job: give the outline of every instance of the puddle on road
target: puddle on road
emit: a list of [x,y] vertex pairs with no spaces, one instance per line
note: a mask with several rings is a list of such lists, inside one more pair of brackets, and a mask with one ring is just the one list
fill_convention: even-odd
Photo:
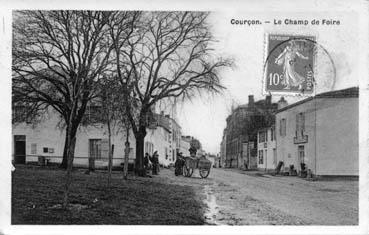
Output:
[[216,198],[215,195],[212,194],[210,189],[208,185],[206,185],[205,184],[204,189],[206,195],[206,199],[203,201],[207,204],[208,208],[206,213],[205,214],[206,223],[210,225],[222,225],[216,219],[216,217],[218,213],[218,206],[216,202]]

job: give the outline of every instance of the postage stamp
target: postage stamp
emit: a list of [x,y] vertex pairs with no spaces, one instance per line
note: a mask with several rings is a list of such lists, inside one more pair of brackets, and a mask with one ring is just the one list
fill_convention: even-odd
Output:
[[264,81],[263,86],[264,93],[282,93],[288,95],[314,95],[314,77],[316,65],[316,55],[317,49],[315,36],[303,36],[275,34],[268,34],[266,40],[267,40],[266,49],[267,54],[264,66]]

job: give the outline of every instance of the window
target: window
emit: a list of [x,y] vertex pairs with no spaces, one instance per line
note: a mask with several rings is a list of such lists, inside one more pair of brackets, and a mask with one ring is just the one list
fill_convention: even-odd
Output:
[[303,163],[305,163],[305,154],[304,147],[305,146],[301,145],[299,146],[298,147],[298,156],[300,164]]
[[304,113],[298,113],[296,116],[296,136],[302,136],[304,135],[305,127],[305,117]]
[[286,119],[284,118],[283,117],[280,121],[280,136],[286,136]]
[[102,107],[97,105],[90,105],[86,110],[86,115],[88,118],[88,122],[93,123],[97,123],[102,121],[102,116],[101,118],[102,111]]
[[37,144],[36,143],[32,143],[31,146],[31,154],[37,154]]
[[259,150],[259,164],[263,164],[263,150]]
[[167,161],[168,157],[168,150],[165,146],[165,158]]
[[265,142],[266,138],[266,132],[265,131],[261,131],[260,133],[259,131],[259,143],[261,143]]
[[17,106],[13,106],[13,121],[16,122],[25,122],[29,123],[31,118],[29,117],[30,113],[28,113],[29,111],[26,106],[22,105],[15,105]]
[[101,139],[90,139],[90,158],[99,159],[101,159]]
[[48,153],[48,148],[46,147],[43,148],[43,153]]
[[271,128],[271,141],[275,140],[275,132],[274,128]]
[[268,130],[266,130],[265,133],[265,142],[269,141],[268,140]]
[[153,143],[149,142],[145,142],[145,153],[149,153],[148,154],[152,155],[154,151],[153,150],[154,146],[153,148]]

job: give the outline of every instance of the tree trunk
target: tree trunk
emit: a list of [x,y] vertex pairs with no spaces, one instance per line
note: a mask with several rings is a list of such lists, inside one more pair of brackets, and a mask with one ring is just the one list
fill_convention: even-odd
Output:
[[126,179],[127,181],[128,172],[128,168],[129,156],[130,150],[129,133],[129,129],[127,126],[126,133],[126,137],[125,148],[124,165],[123,172],[125,181]]
[[70,135],[67,136],[67,145],[68,143],[67,152],[68,159],[67,164],[67,170],[65,184],[65,188],[63,202],[63,208],[67,208],[68,204],[68,200],[70,187],[72,180],[72,171],[73,165],[74,155],[76,140],[76,130],[71,130],[69,131]]
[[62,163],[58,166],[60,167],[58,168],[67,169],[68,156],[67,152],[68,154],[68,135],[69,129],[67,126],[66,129],[65,140],[64,145],[63,156]]
[[136,137],[136,157],[135,170],[137,175],[140,176],[146,176],[146,172],[144,168],[143,162],[144,156],[144,139],[146,135],[146,127],[144,126],[140,126],[139,132],[137,136]]
[[108,138],[109,150],[109,154],[108,171],[108,187],[110,187],[111,183],[112,166],[112,154],[111,137],[111,129],[110,122],[109,119],[107,124],[108,126]]

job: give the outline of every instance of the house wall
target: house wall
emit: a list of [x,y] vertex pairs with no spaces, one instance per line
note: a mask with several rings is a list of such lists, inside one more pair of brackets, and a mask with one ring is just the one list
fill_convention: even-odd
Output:
[[182,152],[183,156],[190,156],[189,150],[190,148],[190,142],[182,138],[181,137],[180,148],[180,152]]
[[181,128],[174,119],[170,118],[170,123],[171,133],[170,138],[171,136],[170,143],[170,151],[169,156],[171,164],[172,163],[174,163],[177,157],[177,152],[180,152],[181,136],[182,136],[181,129]]
[[[306,164],[306,168],[312,170],[315,175],[315,106],[314,102],[309,101],[288,109],[282,112],[276,114],[276,118],[277,134],[276,132],[277,152],[277,162],[282,161],[284,162],[284,170],[287,171],[290,165],[294,165],[294,167],[297,171],[301,171],[300,161],[298,155],[298,146],[303,146],[305,154],[304,163]],[[307,136],[307,142],[303,143],[295,144],[294,139],[296,135],[296,115],[300,113],[304,113],[305,119],[305,129],[303,134]],[[281,119],[286,119],[286,135],[281,137]],[[315,101],[320,102],[320,100],[318,99]]]
[[329,99],[325,100],[324,104],[320,105],[317,114],[317,175],[359,175],[359,156],[358,152],[359,146],[358,139],[359,113],[358,98],[346,98],[344,99]]
[[[14,124],[12,129],[13,141],[12,155],[14,155],[14,135],[26,135],[26,162],[38,162],[38,156],[44,156],[48,158],[51,163],[61,163],[63,153],[65,138],[65,132],[63,128],[58,128],[59,119],[58,115],[50,111],[43,122],[35,126],[29,125],[22,123],[15,125]],[[95,126],[80,127],[77,132],[74,162],[74,166],[88,166],[89,150],[89,139],[107,139],[108,137],[106,126],[100,124]],[[124,144],[126,139],[124,134],[116,134],[117,130],[112,129],[112,134],[113,133],[111,141],[114,146],[113,161],[113,166],[118,166],[124,161]],[[130,143],[131,151],[129,157],[129,162],[133,163],[135,158],[135,140],[132,132],[130,135]],[[108,166],[108,158],[95,161],[95,167]],[[45,147],[54,149],[53,153],[44,153],[42,149]],[[36,143],[36,152],[31,154],[31,145]]]
[[[170,136],[169,131],[164,128],[160,126],[159,126],[155,129],[148,129],[147,132],[145,139],[145,142],[149,142],[153,144],[153,151],[157,151],[159,156],[159,164],[166,166],[173,162],[169,154],[170,147],[169,140]],[[167,151],[167,155],[169,156],[166,156],[166,150]]]
[[[298,146],[304,146],[306,168],[311,170],[313,174],[322,175],[358,175],[358,98],[318,98],[306,102],[278,113],[276,114],[277,138],[277,161],[284,161],[285,171],[292,163],[299,172],[300,169],[300,163],[298,155]],[[294,138],[296,135],[296,115],[301,112],[305,114],[305,128],[304,135],[307,135],[307,143],[294,144]],[[280,136],[280,119],[286,118],[286,136]]]
[[[272,133],[271,128],[268,128],[265,130],[268,136],[266,142],[259,142],[260,131],[259,133],[258,131],[258,143],[257,154],[258,160],[257,158],[258,164],[258,169],[266,170],[271,169],[275,169],[277,165],[278,162],[274,162],[274,159],[273,150],[276,150],[276,140],[271,138]],[[263,164],[259,163],[260,152],[258,151],[262,150],[263,152]],[[264,154],[267,153],[267,155]]]

